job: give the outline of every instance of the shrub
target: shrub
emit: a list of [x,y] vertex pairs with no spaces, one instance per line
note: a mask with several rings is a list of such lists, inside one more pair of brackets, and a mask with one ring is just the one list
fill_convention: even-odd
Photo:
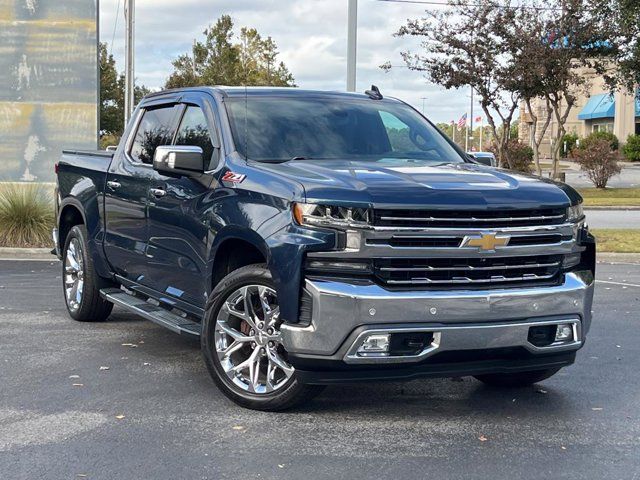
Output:
[[510,161],[512,169],[518,171],[531,174],[533,165],[533,149],[530,147],[516,140],[510,140],[507,145],[505,155]]
[[28,184],[4,183],[0,186],[0,246],[23,247],[42,247],[51,246],[51,230],[55,224],[54,211],[51,195],[49,188],[41,184]]
[[121,137],[120,135],[110,134],[105,134],[100,136],[100,149],[105,149],[109,146],[117,146],[119,143]]
[[561,157],[565,158],[571,155],[576,146],[577,142],[579,138],[577,134],[573,133],[568,133],[563,136],[562,140],[562,144]]
[[620,173],[621,169],[617,162],[619,154],[611,149],[610,141],[603,139],[593,139],[583,144],[573,152],[576,161],[592,182],[596,188],[605,188],[608,181],[611,177]]
[[623,153],[627,160],[632,161],[640,161],[640,135],[630,135],[627,139],[627,141],[623,148]]
[[596,132],[593,132],[580,142],[580,148],[589,148],[590,143],[600,140],[604,140],[610,143],[610,150],[617,151],[619,148],[619,141],[616,135],[610,132],[604,131],[600,131]]

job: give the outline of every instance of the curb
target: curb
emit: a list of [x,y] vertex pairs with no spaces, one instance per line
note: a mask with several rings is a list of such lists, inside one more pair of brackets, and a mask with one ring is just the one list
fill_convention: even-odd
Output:
[[621,206],[583,206],[584,211],[594,210],[607,211],[633,211],[640,210],[640,206],[626,206],[621,205]]
[[58,261],[57,257],[51,253],[51,248],[27,248],[5,247],[0,247],[0,260],[27,260],[54,261]]

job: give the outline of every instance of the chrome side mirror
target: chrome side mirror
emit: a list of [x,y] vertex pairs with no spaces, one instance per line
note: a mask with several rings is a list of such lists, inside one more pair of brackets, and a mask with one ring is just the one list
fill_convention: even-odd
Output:
[[158,146],[155,151],[153,163],[153,169],[159,172],[175,175],[187,175],[197,173],[203,173],[205,170],[203,154],[202,148],[198,146],[177,146]]

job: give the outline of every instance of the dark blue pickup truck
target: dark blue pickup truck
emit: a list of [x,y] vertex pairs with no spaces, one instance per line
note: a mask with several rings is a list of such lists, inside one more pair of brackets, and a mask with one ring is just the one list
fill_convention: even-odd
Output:
[[199,337],[206,366],[220,389],[238,404],[255,409],[282,410],[310,398],[327,383],[472,375],[489,385],[518,386],[541,381],[573,362],[590,328],[595,266],[595,242],[585,225],[580,196],[566,185],[477,164],[411,106],[373,90],[363,94],[332,93],[294,89],[213,87],[172,90],[148,95],[138,106],[118,148],[112,152],[64,152],[58,165],[56,249],[63,262],[63,289],[70,316],[78,321],[103,321],[115,304],[181,334]]

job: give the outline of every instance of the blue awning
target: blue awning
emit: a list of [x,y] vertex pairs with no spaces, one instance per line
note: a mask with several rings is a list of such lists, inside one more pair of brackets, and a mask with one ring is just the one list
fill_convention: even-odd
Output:
[[[583,120],[587,120],[603,118],[615,118],[615,102],[613,96],[607,93],[602,94],[592,95],[587,103],[578,115],[578,119]],[[636,105],[636,109],[638,109],[638,105]]]

